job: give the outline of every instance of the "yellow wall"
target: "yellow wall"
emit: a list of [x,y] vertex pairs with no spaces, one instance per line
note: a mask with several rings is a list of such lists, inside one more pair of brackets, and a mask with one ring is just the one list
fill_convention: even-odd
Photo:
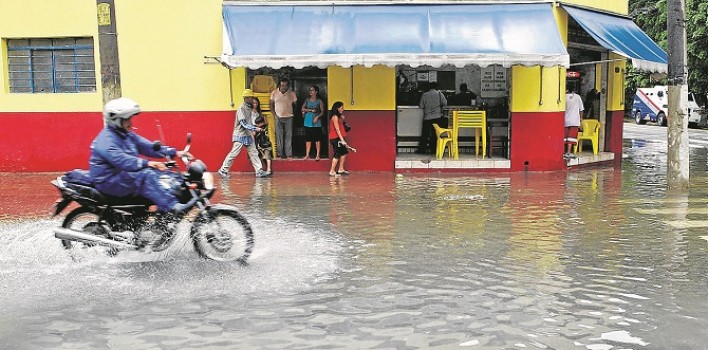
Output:
[[[230,71],[232,97],[234,105],[233,108],[236,109],[243,103],[243,99],[242,94],[246,87],[246,69],[243,67],[237,67]],[[265,101],[261,101],[261,102],[265,104]],[[265,106],[261,107],[265,109]]]
[[[97,111],[101,109],[102,101],[100,90],[100,83],[97,36],[96,9],[96,1],[74,0],[27,0],[17,1],[5,0],[0,2],[0,40],[2,40],[2,58],[0,68],[0,112],[23,112],[34,111],[49,112],[72,111],[76,112],[89,111]],[[94,37],[94,51],[96,67],[97,89],[95,93],[56,94],[48,93],[33,94],[29,93],[16,93],[10,94],[8,85],[6,40],[24,38],[43,38],[46,37]]]
[[145,110],[174,111],[194,111],[225,110],[230,109],[229,86],[229,71],[219,64],[204,64],[204,56],[219,56],[222,49],[222,0],[174,0],[122,1],[118,0],[116,6],[117,25],[123,95],[135,99]]
[[628,0],[565,0],[563,1],[559,1],[559,3],[571,4],[583,6],[601,10],[625,15],[628,14]]
[[510,110],[513,112],[546,112],[563,111],[565,107],[565,77],[566,69],[562,67],[557,67],[543,68],[543,80],[541,83],[541,66],[532,67],[514,66],[511,70],[511,82],[510,93],[511,99]]
[[353,105],[352,102],[352,80],[351,68],[344,68],[336,66],[328,68],[328,92],[330,101],[343,101],[346,110],[395,110],[395,69],[387,66],[375,66],[371,68],[366,68],[362,66],[354,66]]
[[[609,60],[620,59],[619,61],[613,61],[609,63],[607,102],[607,111],[617,111],[625,109],[624,92],[625,72],[627,60],[623,57],[616,54],[610,53]],[[617,68],[618,72],[615,71]]]
[[553,7],[553,13],[556,20],[560,36],[566,48],[568,44],[568,13],[563,10],[559,7]]
[[[204,64],[204,56],[220,56],[222,43],[221,0],[172,0],[126,1],[117,0],[115,8],[122,89],[122,94],[139,102],[145,111],[208,111],[229,109],[229,71],[219,64]],[[96,5],[95,1],[79,0],[23,0],[19,1],[0,1],[0,38],[93,37],[96,66],[97,91],[93,93],[39,94],[9,94],[5,58],[0,68],[0,111],[100,111],[102,104],[98,43]],[[3,45],[3,56],[7,53]]]
[[[223,0],[170,0],[128,1],[116,0],[116,17],[123,95],[138,101],[145,110],[164,111],[230,110],[229,71],[218,64],[204,64],[204,56],[220,56],[222,37],[221,11]],[[86,36],[94,38],[94,53],[96,60],[97,91],[93,93],[63,94],[9,94],[7,84],[6,59],[0,67],[0,111],[97,111],[101,109],[100,67],[98,47],[95,1],[82,0],[25,0],[21,1],[0,1],[0,38],[55,37]],[[383,66],[368,68],[357,66],[354,70],[354,85],[352,97],[350,68],[328,67],[328,92],[331,99],[344,101],[347,109],[360,110],[395,110],[395,69]],[[513,67],[512,72],[512,111],[561,111],[563,106],[557,103],[558,86],[564,86],[564,75],[559,77],[557,68],[544,68],[543,104],[539,106],[539,67]],[[628,0],[573,0],[560,2],[588,6],[602,10],[627,14]],[[243,69],[231,73],[234,95],[238,97],[245,81]],[[555,13],[563,39],[567,41],[567,15],[557,9]],[[621,109],[621,81],[614,80],[616,96],[613,100],[612,108]]]

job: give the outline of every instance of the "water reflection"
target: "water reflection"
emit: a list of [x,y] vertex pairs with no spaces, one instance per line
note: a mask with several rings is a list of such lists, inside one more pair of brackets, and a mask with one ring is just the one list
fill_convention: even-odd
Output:
[[217,348],[471,348],[475,349],[568,348],[605,349],[614,348],[701,349],[708,341],[704,331],[708,326],[708,269],[705,234],[708,188],[705,173],[705,151],[694,150],[690,193],[667,193],[660,155],[645,144],[638,148],[629,144],[622,169],[606,168],[564,172],[472,175],[427,175],[357,174],[332,178],[324,174],[277,174],[269,180],[237,175],[222,185],[216,201],[238,206],[251,221],[256,231],[256,247],[251,266],[246,268],[200,260],[192,250],[184,223],[180,242],[163,255],[120,254],[117,259],[103,258],[78,264],[70,261],[51,235],[51,227],[60,223],[44,214],[56,195],[48,183],[52,174],[22,175],[20,200],[7,199],[17,194],[3,193],[0,248],[0,313],[9,317],[0,318],[0,348]]

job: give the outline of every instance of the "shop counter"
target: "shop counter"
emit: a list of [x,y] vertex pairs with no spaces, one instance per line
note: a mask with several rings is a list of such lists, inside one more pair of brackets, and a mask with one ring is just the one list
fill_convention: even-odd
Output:
[[397,146],[400,151],[414,151],[418,146],[420,137],[422,133],[423,110],[417,106],[397,106],[397,119],[396,126]]

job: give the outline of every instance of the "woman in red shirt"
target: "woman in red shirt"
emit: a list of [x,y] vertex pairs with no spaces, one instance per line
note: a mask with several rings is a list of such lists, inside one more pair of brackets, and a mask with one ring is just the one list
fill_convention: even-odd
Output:
[[[329,173],[330,176],[343,175],[348,175],[349,173],[344,167],[346,156],[348,153],[347,143],[345,139],[346,135],[346,131],[344,126],[345,116],[343,115],[344,105],[341,101],[338,101],[333,104],[330,114],[329,131],[329,140],[334,151],[334,155],[332,160],[331,169]],[[335,173],[337,166],[338,164],[338,169]]]

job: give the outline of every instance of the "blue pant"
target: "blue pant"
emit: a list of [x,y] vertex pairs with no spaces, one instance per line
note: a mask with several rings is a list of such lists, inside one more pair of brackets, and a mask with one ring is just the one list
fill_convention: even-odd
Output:
[[97,185],[96,188],[103,193],[117,197],[136,197],[138,196],[146,198],[155,204],[161,212],[169,212],[178,201],[176,197],[169,189],[165,188],[159,181],[160,172],[151,168],[147,168],[134,172],[122,172]]

